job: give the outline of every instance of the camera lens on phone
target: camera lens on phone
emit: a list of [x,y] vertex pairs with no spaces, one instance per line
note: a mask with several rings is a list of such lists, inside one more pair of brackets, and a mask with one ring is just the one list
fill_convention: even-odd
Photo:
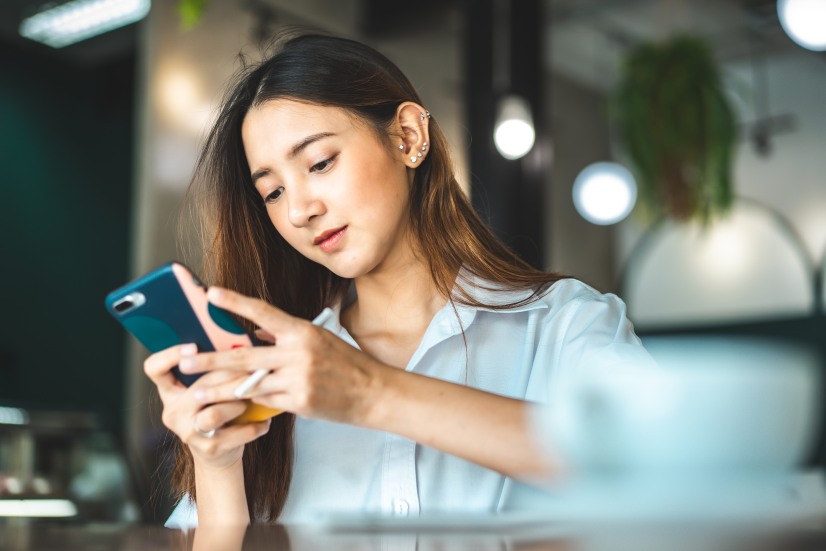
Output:
[[119,314],[122,314],[126,312],[142,305],[146,302],[145,296],[139,292],[133,292],[116,301],[112,306],[112,309]]
[[134,304],[131,300],[125,299],[114,305],[114,309],[119,313],[122,313],[132,308]]

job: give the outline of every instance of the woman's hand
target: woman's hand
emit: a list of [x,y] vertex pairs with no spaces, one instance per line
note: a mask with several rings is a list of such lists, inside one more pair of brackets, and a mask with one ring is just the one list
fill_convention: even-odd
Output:
[[[196,354],[186,354],[179,367],[185,373],[207,373],[200,380],[219,375],[208,384],[191,387],[192,399],[206,408],[232,404],[237,401],[234,390],[252,373],[262,368],[270,373],[246,396],[265,406],[292,412],[305,417],[325,419],[394,433],[509,476],[531,480],[556,473],[559,466],[549,464],[534,438],[527,402],[387,366],[320,327],[291,316],[261,300],[250,298],[224,289],[212,288],[208,292],[210,303],[246,318],[260,327],[259,336],[274,341],[275,345]],[[187,403],[187,413],[198,408]],[[213,425],[198,426],[207,431]]]
[[[245,377],[260,368],[271,372],[245,396],[262,405],[295,413],[305,417],[317,418],[365,426],[369,424],[371,410],[382,384],[382,372],[390,368],[350,345],[331,333],[302,319],[293,317],[265,302],[224,289],[212,288],[207,292],[211,303],[246,318],[260,327],[259,336],[269,336],[275,342],[274,346],[240,348],[229,351],[199,354],[181,364],[180,369],[186,373],[206,372],[210,375],[231,372],[237,375],[214,384],[204,385],[194,392],[194,398],[200,405],[230,403],[237,399],[233,393]],[[200,427],[207,430],[211,425]]]
[[[150,356],[144,363],[144,371],[156,386],[163,404],[162,423],[188,445],[196,461],[203,467],[221,469],[240,462],[245,444],[265,434],[269,428],[270,421],[233,425],[226,424],[242,413],[246,407],[245,402],[235,399],[213,404],[196,399],[197,395],[216,386],[238,384],[244,379],[239,373],[231,371],[217,371],[206,374],[189,387],[184,386],[171,372],[173,367],[198,353],[194,344],[186,344],[166,349]],[[216,429],[212,436],[207,436],[212,429]]]

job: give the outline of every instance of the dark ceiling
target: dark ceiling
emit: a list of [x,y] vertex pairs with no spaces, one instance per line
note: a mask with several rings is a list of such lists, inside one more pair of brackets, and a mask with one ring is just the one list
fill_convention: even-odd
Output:
[[[720,59],[735,59],[759,52],[766,53],[795,47],[784,33],[777,20],[775,0],[727,0],[675,1],[673,6],[694,10],[695,21],[701,21],[704,13],[707,20],[697,30],[701,35],[706,28],[726,29],[710,39]],[[18,32],[19,24],[24,18],[37,12],[49,0],[0,0],[0,44],[17,49],[24,49],[67,62],[88,66],[101,65],[135,52],[139,25],[131,25],[58,50],[21,37]],[[649,0],[548,0],[546,29],[552,32],[573,22],[597,29],[618,42],[632,42],[646,38],[633,30],[645,29],[645,17],[640,16],[657,3]],[[361,2],[361,18],[360,31],[366,36],[376,38],[394,35],[415,33],[434,26],[450,10],[473,9],[473,0],[419,0],[412,10],[410,4],[381,0],[345,0]],[[266,5],[270,0],[232,0],[252,5]]]

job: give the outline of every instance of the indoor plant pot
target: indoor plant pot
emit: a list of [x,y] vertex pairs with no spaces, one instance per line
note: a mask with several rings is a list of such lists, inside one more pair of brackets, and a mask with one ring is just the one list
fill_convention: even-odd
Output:
[[732,157],[736,136],[736,119],[724,93],[719,70],[708,46],[702,40],[681,34],[663,43],[643,44],[630,52],[623,64],[619,84],[612,98],[613,113],[618,127],[618,134],[637,176],[641,211],[650,218],[657,218],[664,214],[679,220],[698,218],[706,222],[712,214],[726,212],[732,201]]

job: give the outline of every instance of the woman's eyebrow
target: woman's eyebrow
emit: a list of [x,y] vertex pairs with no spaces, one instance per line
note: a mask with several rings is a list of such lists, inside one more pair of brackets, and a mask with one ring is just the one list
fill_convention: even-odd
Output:
[[322,132],[316,134],[310,135],[294,145],[290,150],[287,158],[291,160],[297,155],[305,148],[311,144],[315,142],[324,138],[330,137],[336,135],[331,132]]
[[253,185],[254,186],[257,180],[264,176],[268,175],[270,173],[270,169],[262,169],[255,172],[251,175],[251,181]]
[[[288,159],[291,160],[295,158],[303,149],[315,142],[325,138],[334,136],[337,134],[330,132],[323,132],[315,134],[306,137],[294,145],[290,150],[288,154]],[[251,179],[253,186],[257,180],[271,173],[270,169],[262,169],[255,172],[251,175]]]

